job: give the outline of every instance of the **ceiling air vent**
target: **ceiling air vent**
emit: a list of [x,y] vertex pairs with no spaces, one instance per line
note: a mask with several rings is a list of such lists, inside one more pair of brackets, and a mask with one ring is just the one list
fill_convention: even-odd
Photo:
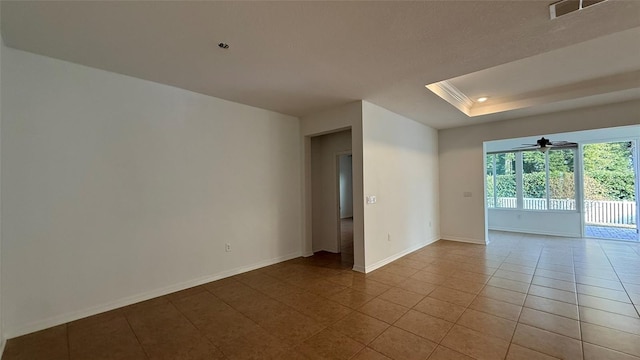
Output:
[[564,0],[554,3],[549,6],[550,10],[550,18],[552,19],[571,13],[602,2],[606,1],[608,0]]

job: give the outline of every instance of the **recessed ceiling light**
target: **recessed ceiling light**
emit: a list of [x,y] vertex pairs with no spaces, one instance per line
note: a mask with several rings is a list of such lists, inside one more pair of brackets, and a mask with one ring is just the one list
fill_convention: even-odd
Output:
[[476,101],[480,103],[484,102],[488,100],[488,97],[478,97]]

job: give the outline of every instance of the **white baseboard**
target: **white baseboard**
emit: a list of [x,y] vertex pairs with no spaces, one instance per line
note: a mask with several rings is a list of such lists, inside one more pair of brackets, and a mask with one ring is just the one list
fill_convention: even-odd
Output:
[[201,277],[158,289],[138,294],[100,305],[56,316],[24,325],[13,329],[5,330],[3,336],[3,347],[4,345],[4,339],[9,339],[52,327],[115,309],[175,292],[232,276],[296,258],[302,255],[298,252],[240,267],[214,274]]
[[367,272],[365,271],[365,267],[360,265],[354,265],[352,269],[354,271],[362,273],[363,273]]
[[533,234],[542,235],[554,236],[565,237],[570,237],[574,238],[577,237],[581,237],[581,233],[572,233],[562,232],[548,231],[536,229],[535,230],[521,229],[502,227],[490,227],[489,230],[490,230],[519,233]]
[[[384,259],[376,262],[370,265],[365,265],[364,272],[368,273],[375,270],[396,260],[408,254],[432,243],[439,240],[440,236],[437,236],[423,243],[420,243]],[[355,271],[355,265],[354,268]]]
[[442,235],[441,239],[444,240],[456,241],[461,242],[477,244],[485,245],[486,244],[485,240],[481,239],[470,238],[457,236],[453,235]]

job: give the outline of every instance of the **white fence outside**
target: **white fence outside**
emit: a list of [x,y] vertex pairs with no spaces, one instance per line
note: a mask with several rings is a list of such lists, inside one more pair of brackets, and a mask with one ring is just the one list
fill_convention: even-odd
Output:
[[[636,206],[635,202],[629,201],[604,201],[584,200],[585,212],[585,220],[587,224],[593,225],[636,226]],[[575,200],[569,199],[550,199],[549,204],[551,210],[576,210]],[[547,204],[546,199],[523,198],[523,208],[529,210],[547,210]],[[517,199],[513,197],[498,197],[497,202],[499,208],[517,208]],[[494,198],[487,198],[488,207],[494,207]]]

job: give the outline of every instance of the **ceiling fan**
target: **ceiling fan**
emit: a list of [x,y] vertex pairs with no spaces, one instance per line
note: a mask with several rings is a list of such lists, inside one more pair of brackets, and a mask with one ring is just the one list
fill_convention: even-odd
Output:
[[551,148],[559,149],[568,148],[577,148],[578,144],[574,142],[564,141],[552,141],[543,137],[541,139],[537,140],[536,144],[523,144],[524,146],[514,148],[520,150],[537,150],[543,152],[547,152]]

